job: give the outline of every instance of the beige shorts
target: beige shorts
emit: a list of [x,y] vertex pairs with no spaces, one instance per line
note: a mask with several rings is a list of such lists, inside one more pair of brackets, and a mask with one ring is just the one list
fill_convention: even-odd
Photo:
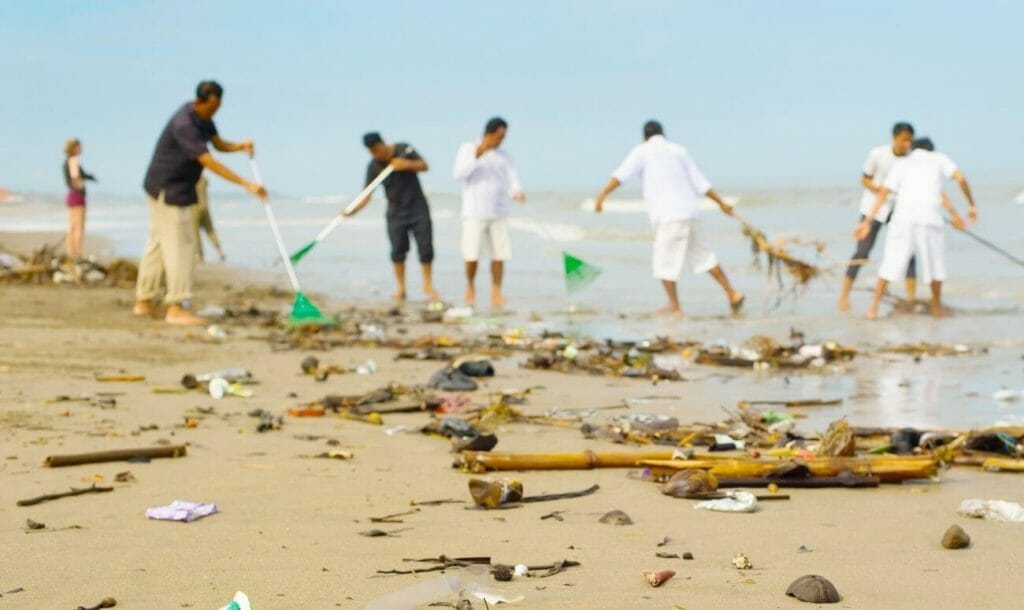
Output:
[[507,219],[487,219],[463,218],[463,224],[461,246],[463,259],[468,262],[475,262],[480,260],[485,243],[489,249],[493,261],[505,261],[510,259],[511,253]]
[[933,281],[946,281],[946,273],[944,234],[943,227],[919,224],[898,224],[890,223],[887,229],[884,256],[878,272],[879,277],[890,282],[901,280],[905,277],[910,260],[916,256],[917,278],[927,285]]
[[677,281],[684,267],[688,267],[695,273],[707,272],[719,264],[716,257],[702,242],[700,236],[700,226],[698,220],[688,220],[662,223],[656,226],[653,253],[653,274],[655,278],[668,281]]

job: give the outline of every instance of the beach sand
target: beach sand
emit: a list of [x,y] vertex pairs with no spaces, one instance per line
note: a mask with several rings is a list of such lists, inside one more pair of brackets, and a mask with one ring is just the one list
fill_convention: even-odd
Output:
[[[174,328],[130,316],[131,289],[0,285],[0,548],[0,594],[22,586],[22,592],[2,594],[0,608],[73,608],[113,596],[123,608],[218,608],[238,589],[247,592],[255,608],[360,608],[377,597],[435,578],[438,574],[378,576],[376,570],[410,567],[402,558],[488,556],[501,563],[543,564],[569,558],[582,564],[555,576],[489,584],[503,589],[524,608],[799,608],[804,604],[783,595],[791,581],[807,573],[831,578],[848,608],[992,608],[1013,606],[1024,591],[1018,577],[1023,525],[964,519],[954,512],[963,498],[1024,499],[1020,477],[960,469],[942,471],[941,480],[860,490],[788,490],[790,501],[765,502],[754,515],[694,511],[692,502],[661,495],[657,485],[628,478],[626,470],[517,473],[528,495],[602,487],[593,495],[499,511],[468,510],[466,503],[422,507],[399,524],[373,524],[370,517],[409,511],[411,500],[468,499],[467,475],[452,468],[448,442],[416,433],[386,435],[386,427],[423,425],[427,414],[385,415],[383,427],[338,418],[285,418],[283,429],[258,434],[248,412],[260,407],[276,414],[329,393],[354,394],[394,382],[424,383],[439,363],[394,360],[394,349],[346,349],[314,354],[324,363],[353,366],[372,358],[380,367],[373,375],[336,375],[321,383],[301,374],[299,362],[312,351],[271,351],[261,328],[237,329],[222,344],[202,342],[203,330]],[[732,382],[707,377],[717,369],[705,369],[690,382],[666,383],[530,371],[520,367],[524,354],[495,361],[497,372],[472,398],[483,405],[488,391],[537,387],[523,410],[539,415],[553,408],[594,408],[641,396],[679,397],[650,403],[652,412],[667,404],[682,422],[722,420],[721,408],[760,390],[777,397],[779,388],[753,372],[727,370]],[[199,300],[229,304],[255,299],[264,307],[287,308],[290,300],[253,273],[216,266],[199,272]],[[500,452],[630,450],[608,442],[584,440],[578,430],[508,423],[498,430]],[[253,398],[215,400],[200,393],[155,394],[153,387],[177,386],[182,374],[236,366],[248,367],[258,381]],[[47,455],[154,446],[163,441],[189,444],[187,457],[140,463],[111,463],[58,468],[41,467]],[[189,524],[146,520],[144,510],[178,499],[217,503],[220,513]],[[89,485],[97,476],[116,490],[18,508],[16,500]],[[116,407],[107,410],[81,402],[47,402],[56,396],[87,394],[116,391]],[[956,522],[973,538],[970,549],[949,552],[939,545],[944,530]],[[678,576],[656,590],[640,577],[644,569],[674,569]],[[100,383],[93,374],[122,372],[146,375],[142,383]],[[611,509],[625,510],[634,525],[606,526],[597,519]],[[356,455],[349,462],[298,457],[329,450],[350,450]],[[191,429],[182,425],[195,407],[215,407]],[[738,552],[749,556],[754,568],[739,572],[730,562]],[[375,528],[400,531],[395,537],[367,538],[357,532]],[[693,561],[655,558],[656,551],[694,554]],[[812,412],[812,421],[826,421],[848,411]],[[45,523],[47,529],[26,533],[26,518]],[[113,483],[116,472],[132,471],[135,482]],[[42,242],[42,235],[27,235],[21,246]],[[539,517],[562,510],[563,521]],[[0,244],[11,246],[13,238],[3,234]],[[429,332],[456,332],[433,325]],[[410,325],[409,336],[426,330]]]

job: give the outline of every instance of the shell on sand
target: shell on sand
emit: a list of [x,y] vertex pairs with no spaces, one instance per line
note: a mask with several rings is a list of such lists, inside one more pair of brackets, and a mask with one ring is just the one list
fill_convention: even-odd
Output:
[[744,553],[739,553],[733,558],[732,562],[735,568],[742,570],[749,569],[753,568],[752,562]]
[[959,525],[951,525],[946,531],[942,539],[942,546],[947,549],[960,549],[967,548],[970,544],[970,537]]
[[824,577],[816,575],[805,575],[795,580],[789,587],[786,592],[786,596],[791,596],[805,602],[816,603],[835,603],[839,602],[841,598],[838,592],[832,583]]
[[642,574],[649,584],[653,587],[659,587],[673,577],[677,573],[672,570],[662,570],[657,572],[645,571]]
[[661,488],[663,494],[675,497],[686,497],[708,492],[717,491],[718,483],[714,475],[705,470],[699,469],[685,469],[674,474]]
[[613,510],[604,514],[599,520],[599,523],[617,525],[632,525],[633,522],[629,516],[623,510]]

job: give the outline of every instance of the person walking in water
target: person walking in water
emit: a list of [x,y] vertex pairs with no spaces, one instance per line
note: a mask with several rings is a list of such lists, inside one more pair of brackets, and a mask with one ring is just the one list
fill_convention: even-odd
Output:
[[397,287],[393,299],[403,302],[407,296],[405,275],[406,267],[405,263],[410,247],[410,233],[415,240],[422,271],[423,292],[432,301],[439,298],[432,282],[432,263],[434,259],[433,230],[429,206],[418,177],[419,173],[429,171],[427,163],[412,146],[404,142],[386,143],[377,131],[363,135],[363,143],[371,157],[366,173],[366,185],[370,184],[386,167],[391,166],[395,171],[383,181],[387,202],[386,218],[387,232],[391,248],[390,254]]
[[226,258],[220,239],[214,227],[208,201],[208,182],[204,173],[196,183],[197,203],[192,208],[195,250],[197,262],[204,262],[204,251],[200,232],[205,232],[207,237],[216,250],[220,261],[224,262]]
[[510,157],[501,147],[509,126],[504,119],[495,116],[486,123],[483,137],[477,141],[466,142],[459,147],[455,160],[453,171],[454,178],[462,183],[462,214],[463,222],[461,246],[467,281],[465,303],[473,307],[476,302],[475,279],[484,244],[488,246],[491,258],[491,306],[497,308],[507,303],[502,288],[505,262],[512,256],[508,231],[509,199],[525,204],[526,197],[522,190],[517,171]]
[[83,250],[86,204],[86,181],[96,181],[95,177],[84,170],[81,164],[82,145],[79,139],[71,139],[66,142],[64,149],[66,158],[63,164],[63,176],[68,191],[65,199],[69,214],[69,223],[65,249],[69,260],[69,272],[79,281],[75,263],[82,257]]
[[[892,129],[892,140],[890,144],[878,146],[870,150],[863,165],[861,179],[863,190],[860,205],[860,219],[864,220],[872,209],[877,194],[895,165],[910,153],[914,134],[914,127],[908,122],[897,122]],[[855,251],[851,258],[845,274],[837,307],[841,311],[848,311],[850,307],[849,296],[854,282],[860,270],[868,261],[872,249],[883,224],[888,223],[893,213],[893,201],[891,196],[880,209],[876,219],[871,222],[869,230],[863,239],[858,240]],[[906,296],[911,305],[916,301],[916,262],[912,256],[905,273]]]
[[192,208],[198,201],[196,186],[204,168],[242,187],[262,200],[266,199],[266,190],[262,185],[244,180],[214,158],[207,148],[208,141],[220,152],[245,152],[251,156],[254,152],[253,141],[230,142],[220,137],[212,119],[221,106],[224,90],[216,81],[202,81],[197,86],[194,100],[185,103],[172,116],[158,139],[144,182],[150,213],[149,235],[140,261],[133,314],[141,316],[152,316],[155,312],[155,302],[166,276],[166,293],[163,300],[167,307],[164,320],[172,324],[202,324],[206,321],[187,310],[186,305],[192,295],[194,266],[196,262]]
[[944,315],[941,299],[941,289],[946,277],[944,230],[942,212],[943,208],[949,213],[951,224],[960,231],[967,226],[943,192],[944,180],[953,179],[958,183],[968,203],[968,214],[972,223],[977,221],[977,209],[967,181],[951,158],[935,151],[931,139],[923,138],[913,142],[913,149],[906,159],[894,167],[877,193],[872,208],[854,230],[854,237],[862,241],[871,231],[873,222],[885,205],[890,194],[896,194],[895,205],[886,238],[884,254],[872,303],[866,317],[874,320],[889,282],[898,280],[905,272],[907,263],[915,256],[920,267],[921,279],[931,287],[931,314],[937,317]]
[[700,202],[705,196],[715,202],[725,214],[732,215],[732,207],[717,194],[684,147],[666,139],[662,125],[653,119],[643,126],[644,142],[633,149],[617,169],[595,200],[595,212],[602,212],[605,199],[622,184],[638,177],[642,179],[643,195],[655,233],[652,264],[654,277],[661,281],[668,298],[668,306],[659,312],[680,317],[683,313],[677,294],[677,282],[684,267],[688,267],[695,273],[709,273],[725,292],[731,310],[735,313],[741,309],[745,296],[734,290],[712,251],[704,244],[698,219]]

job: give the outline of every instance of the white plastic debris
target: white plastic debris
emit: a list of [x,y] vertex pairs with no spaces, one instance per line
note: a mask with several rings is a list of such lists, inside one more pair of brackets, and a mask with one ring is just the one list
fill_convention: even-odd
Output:
[[524,564],[517,564],[514,568],[514,573],[517,577],[521,577],[526,576],[529,572],[528,567]]
[[1000,500],[965,499],[956,511],[959,515],[968,517],[984,519],[994,521],[1024,523],[1024,508],[1018,503]]
[[524,597],[506,598],[501,590],[491,588],[481,582],[486,576],[486,570],[471,568],[459,572],[438,576],[373,600],[367,605],[365,610],[413,610],[428,603],[459,594],[473,597],[492,605],[521,601]]
[[220,608],[220,610],[251,610],[251,604],[246,594],[240,591],[236,592],[230,603]]
[[734,491],[724,498],[700,502],[694,506],[695,509],[702,510],[707,510],[719,512],[732,512],[751,513],[757,511],[758,507],[758,502],[755,496],[751,493],[743,491]]

